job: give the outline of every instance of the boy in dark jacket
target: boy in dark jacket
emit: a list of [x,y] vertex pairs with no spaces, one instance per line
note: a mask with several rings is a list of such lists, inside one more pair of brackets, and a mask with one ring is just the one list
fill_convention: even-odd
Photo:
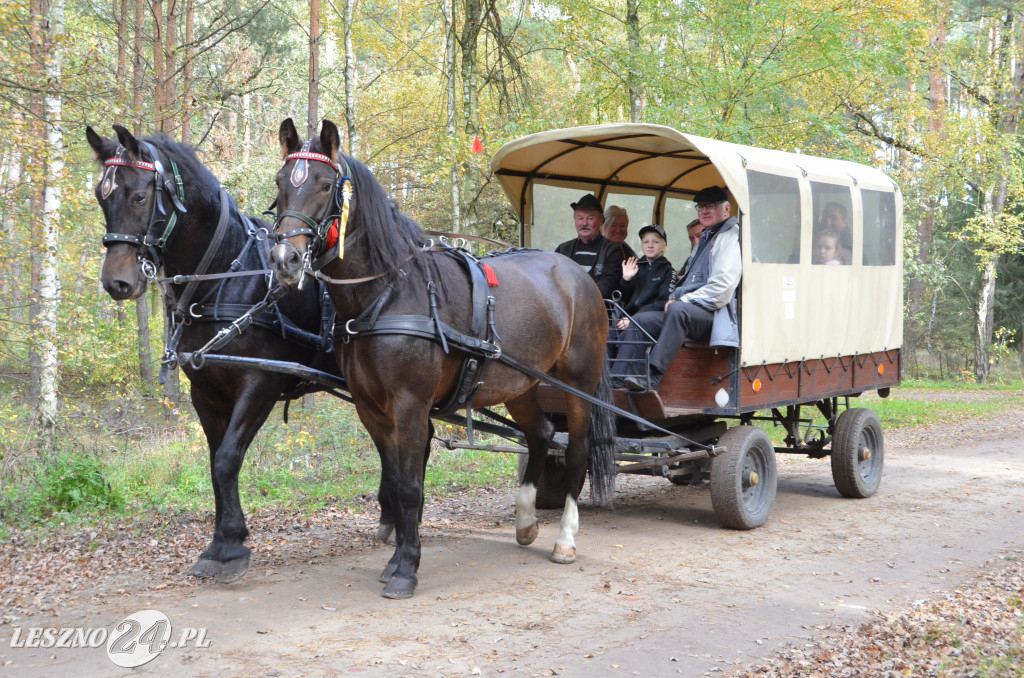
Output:
[[[667,245],[667,234],[661,225],[649,225],[642,228],[639,233],[644,257],[641,261],[631,257],[623,262],[621,287],[625,301],[623,307],[628,314],[633,315],[640,312],[652,310],[662,311],[674,285],[674,272],[671,262],[663,256]],[[620,321],[619,329],[624,329],[629,324],[623,324],[624,319]]]

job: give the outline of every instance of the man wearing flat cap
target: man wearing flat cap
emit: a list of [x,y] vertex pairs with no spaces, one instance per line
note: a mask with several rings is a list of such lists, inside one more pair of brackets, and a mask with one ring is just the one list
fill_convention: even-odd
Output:
[[731,207],[726,189],[718,186],[710,186],[697,192],[694,197],[698,219],[704,230],[685,271],[685,275],[672,293],[663,311],[644,312],[635,316],[635,321],[657,340],[650,353],[650,379],[643,375],[644,334],[633,326],[624,338],[628,342],[619,351],[618,359],[628,359],[613,365],[612,373],[626,376],[619,379],[619,384],[632,391],[641,392],[658,389],[662,377],[684,343],[688,341],[707,342],[714,346],[739,346],[739,339],[734,296],[742,272],[738,221],[730,215]]
[[603,208],[597,198],[592,194],[586,194],[569,206],[573,209],[577,238],[561,243],[555,251],[572,259],[582,266],[595,281],[600,289],[603,298],[610,298],[620,281],[623,257],[622,249],[615,243],[601,235],[601,229],[603,222]]

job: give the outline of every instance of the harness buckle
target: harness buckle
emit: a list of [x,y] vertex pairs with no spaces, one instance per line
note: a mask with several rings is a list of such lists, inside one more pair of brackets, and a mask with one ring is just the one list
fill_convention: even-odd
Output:
[[202,314],[195,311],[195,308],[201,304],[199,302],[195,302],[189,306],[188,312],[191,317],[199,320],[202,316]]
[[154,262],[147,258],[142,258],[140,264],[140,269],[146,279],[155,281],[157,278],[157,268]]
[[[345,325],[345,331],[347,335],[355,335],[359,333],[357,330],[352,330],[350,326],[356,319],[352,318],[347,321]],[[347,342],[347,337],[346,340]]]

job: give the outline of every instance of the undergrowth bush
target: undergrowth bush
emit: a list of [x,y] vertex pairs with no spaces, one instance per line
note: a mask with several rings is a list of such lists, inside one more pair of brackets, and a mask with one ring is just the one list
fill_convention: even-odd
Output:
[[104,467],[98,460],[87,455],[79,456],[60,453],[51,460],[43,462],[43,470],[39,485],[28,501],[34,515],[47,517],[60,512],[73,512],[79,509],[90,509],[99,510],[120,508],[125,503],[119,491],[107,480]]

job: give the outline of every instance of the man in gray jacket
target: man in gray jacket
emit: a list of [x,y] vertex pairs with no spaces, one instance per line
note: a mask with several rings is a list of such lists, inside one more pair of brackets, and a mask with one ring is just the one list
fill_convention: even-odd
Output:
[[641,392],[658,389],[662,377],[685,341],[711,341],[717,345],[738,345],[738,333],[730,306],[741,277],[742,269],[738,221],[730,215],[731,207],[726,190],[716,185],[699,190],[694,197],[699,221],[705,229],[692,256],[684,278],[674,290],[663,311],[644,312],[635,317],[636,323],[658,340],[650,352],[650,381],[643,374],[642,362],[644,347],[643,332],[632,327],[621,348],[612,373],[629,375],[621,378],[621,385],[632,391]]

